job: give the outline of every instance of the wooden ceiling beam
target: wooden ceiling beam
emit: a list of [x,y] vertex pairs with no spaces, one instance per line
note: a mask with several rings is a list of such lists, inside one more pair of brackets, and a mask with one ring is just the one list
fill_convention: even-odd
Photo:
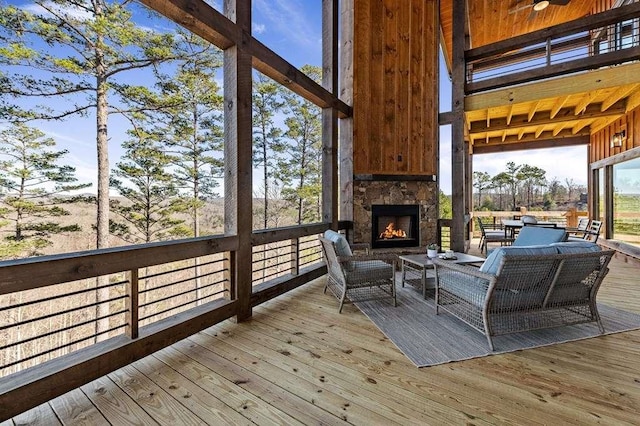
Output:
[[623,86],[620,87],[611,94],[603,101],[601,106],[601,110],[604,111],[620,100],[626,97],[640,86],[640,84],[633,84],[635,85]]
[[639,106],[640,106],[640,90],[639,90],[634,93],[628,97],[625,109],[625,113],[628,113],[633,110]]
[[509,124],[507,124],[507,118],[494,118],[491,122],[491,126],[487,127],[484,120],[471,122],[470,130],[470,134],[481,133],[492,131],[498,131],[551,124],[594,118],[613,116],[618,116],[624,113],[626,106],[625,100],[620,100],[615,105],[603,112],[599,103],[587,106],[582,114],[578,116],[574,115],[574,107],[564,107],[551,120],[549,111],[540,111],[535,114],[529,122],[529,114],[520,114],[512,117]]
[[507,119],[506,123],[508,126],[511,122],[513,116],[514,108],[514,104],[510,105],[508,114],[507,115]]
[[640,83],[640,63],[631,63],[622,65],[559,78],[516,86],[484,93],[470,95],[465,98],[465,111],[472,111],[483,110],[493,107],[505,106],[535,101],[542,99],[554,99],[559,97],[580,94],[591,91],[616,87],[626,85]]
[[141,2],[223,50],[235,45],[252,56],[252,66],[259,71],[309,101],[322,108],[333,108],[337,109],[341,118],[350,117],[352,113],[352,108],[315,82],[309,77],[268,48],[218,11],[201,0],[141,0]]
[[595,120],[584,120],[580,121],[572,127],[572,134],[575,135],[577,134],[583,129],[587,126],[591,124]]
[[[597,95],[598,91],[593,91],[591,92],[585,93],[582,98],[575,107],[574,110],[574,115],[578,116],[579,115],[584,111],[586,110],[589,105]],[[602,112],[602,108],[600,108],[600,112]]]
[[553,119],[564,105],[566,103],[570,96],[569,95],[565,95],[558,98],[551,110],[550,113],[550,119]]
[[562,124],[560,124],[553,129],[552,134],[554,137],[558,135],[564,128],[564,125]]
[[493,143],[474,145],[474,154],[485,154],[526,150],[548,148],[554,148],[566,146],[571,146],[586,145],[590,143],[590,137],[588,133],[580,132],[583,133],[577,136],[561,138],[536,139],[527,139],[517,142],[511,142],[508,140],[503,143]]
[[600,120],[599,120],[592,125],[590,129],[592,133],[596,133],[602,130],[619,119],[624,115],[620,114],[619,114],[611,117],[605,117]]
[[530,122],[534,116],[541,102],[539,99],[538,101],[534,103],[530,109],[527,117],[527,121]]

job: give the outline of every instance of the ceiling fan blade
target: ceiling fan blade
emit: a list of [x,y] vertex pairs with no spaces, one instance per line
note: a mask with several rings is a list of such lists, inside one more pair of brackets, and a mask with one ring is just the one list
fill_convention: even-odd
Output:
[[569,0],[549,0],[549,3],[552,5],[564,6],[568,4],[571,1]]
[[508,14],[513,14],[523,10],[528,9],[532,7],[532,4],[525,4],[527,5],[520,6],[516,6],[508,10]]

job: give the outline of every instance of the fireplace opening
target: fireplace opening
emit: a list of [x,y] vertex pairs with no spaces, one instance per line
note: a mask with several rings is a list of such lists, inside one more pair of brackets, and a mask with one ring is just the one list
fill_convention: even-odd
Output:
[[419,247],[419,205],[372,205],[372,248]]

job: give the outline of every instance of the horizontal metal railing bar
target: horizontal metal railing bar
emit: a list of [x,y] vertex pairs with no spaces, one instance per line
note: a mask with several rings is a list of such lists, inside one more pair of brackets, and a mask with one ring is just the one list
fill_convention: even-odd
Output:
[[[167,241],[131,246],[109,248],[82,252],[78,252],[44,256],[0,262],[3,278],[0,282],[0,295],[58,284],[150,266],[223,252],[237,250],[238,244],[238,236],[208,236],[185,240]],[[46,262],[47,268],[37,267]]]
[[[263,245],[253,247],[252,254],[261,254],[269,251],[281,249],[286,248],[291,246],[290,240],[284,240],[279,242],[274,242]],[[271,247],[267,247],[268,244]]]
[[292,259],[285,259],[283,261],[271,264],[264,267],[253,269],[252,270],[253,273],[264,271],[280,266],[284,265],[288,265],[291,263]]
[[[468,63],[472,66],[474,72],[497,68],[514,63],[530,60],[533,58],[544,58],[547,53],[547,45],[542,43],[526,50],[517,50],[507,54],[483,58]],[[584,47],[588,47],[591,40],[590,34],[586,34],[569,40],[564,40],[551,45],[551,49],[554,54],[562,53],[566,51],[571,51],[571,48],[579,46]]]
[[627,49],[614,51],[606,53],[542,67],[514,74],[509,74],[494,78],[475,82],[468,83],[465,90],[467,94],[494,89],[511,85],[525,83],[545,78],[549,78],[571,73],[575,73],[592,69],[618,64],[624,62],[635,60],[640,56],[640,47],[627,48]]
[[[5,345],[0,347],[0,351],[20,344],[24,344],[41,338],[46,337],[62,332],[66,331],[96,322],[101,320],[110,318],[114,316],[120,315],[126,313],[126,310],[121,310],[102,316],[98,318],[92,318],[79,323],[75,323],[66,327],[49,331],[45,333]],[[95,337],[99,335],[104,333],[93,334],[88,337]],[[122,327],[127,324],[118,326],[118,328]]]
[[[270,274],[265,275],[257,279],[264,281],[263,282],[267,280],[272,277],[279,277],[284,275],[291,274],[291,272],[290,268],[287,268],[280,271],[277,271]],[[254,273],[256,272],[260,272],[258,271],[254,271]]]
[[315,234],[320,234],[330,228],[330,223],[317,223],[319,224],[314,224],[277,228],[254,231],[252,235],[252,245],[257,246],[264,245],[269,243],[287,240]]
[[166,275],[196,268],[197,267],[203,267],[226,261],[229,258],[225,258],[221,259],[217,259],[212,261],[203,263],[196,265],[191,265],[187,266],[151,274],[144,276],[140,276],[139,279],[146,279],[153,278],[159,276]]
[[51,318],[57,316],[79,311],[84,310],[89,308],[93,308],[99,305],[108,303],[124,299],[128,297],[128,295],[122,295],[110,299],[74,307],[69,309],[48,314],[39,317],[31,318],[18,322],[11,324],[0,326],[0,331],[13,327],[18,327],[27,324]]
[[[191,304],[195,304],[198,300],[189,301],[179,305],[173,305],[163,310],[157,311],[149,315],[140,318],[140,321],[143,321],[158,315],[175,310],[180,308]],[[209,298],[226,292],[229,290],[225,289],[207,296],[203,299]]]
[[[196,292],[196,291],[201,289],[208,288],[208,286],[203,286],[198,289],[194,288],[191,288],[182,292],[175,293],[165,297],[153,300],[153,301],[139,305],[140,308],[145,308],[152,305],[168,300],[172,299],[176,297]],[[195,303],[196,299],[185,303],[186,304]],[[184,306],[182,305],[175,305],[178,306]]]
[[[219,271],[214,271],[207,273],[198,275],[197,277],[191,277],[176,281],[172,281],[168,283],[151,288],[140,290],[139,293],[142,294],[156,290],[162,289],[173,286],[205,277],[221,273],[228,271],[228,269],[224,269]],[[139,278],[141,280],[144,278]]]
[[5,365],[0,368],[1,369],[9,368],[13,366],[30,360],[50,353],[55,351],[69,347],[87,340],[94,339],[98,336],[109,333],[116,330],[120,329],[126,326],[126,324],[116,326],[102,332],[96,334],[72,341],[58,347],[43,351],[37,354],[34,354],[20,360],[17,360]]
[[256,263],[265,262],[270,260],[277,259],[288,256],[289,258],[291,257],[291,253],[287,252],[281,254],[277,254],[273,256],[267,257],[260,259],[252,260],[252,264],[254,264],[255,266]]
[[12,305],[5,306],[0,308],[0,312],[6,310],[19,308],[40,303],[48,302],[59,299],[79,295],[85,293],[94,292],[98,290],[105,289],[120,285],[126,284],[129,280],[120,281],[101,286],[93,287],[88,288],[58,295],[48,297],[31,301],[24,302]]
[[313,260],[302,262],[300,262],[299,266],[302,267],[310,264],[315,263],[321,260],[322,259],[315,259],[317,260]]

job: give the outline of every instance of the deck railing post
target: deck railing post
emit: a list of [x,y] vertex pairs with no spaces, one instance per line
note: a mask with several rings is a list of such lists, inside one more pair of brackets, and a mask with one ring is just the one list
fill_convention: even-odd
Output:
[[126,330],[126,335],[132,339],[136,339],[139,334],[139,271],[137,268],[128,271],[127,294],[128,292],[126,319],[127,323]]

